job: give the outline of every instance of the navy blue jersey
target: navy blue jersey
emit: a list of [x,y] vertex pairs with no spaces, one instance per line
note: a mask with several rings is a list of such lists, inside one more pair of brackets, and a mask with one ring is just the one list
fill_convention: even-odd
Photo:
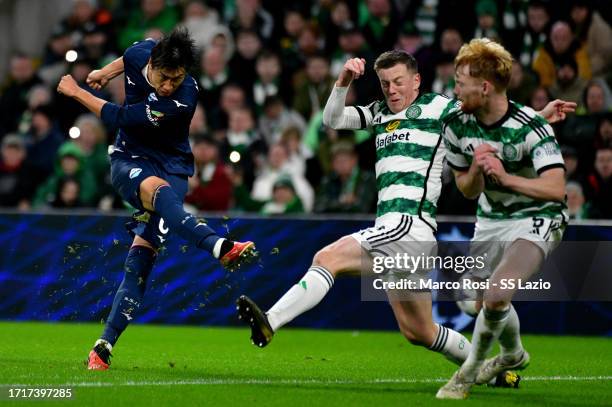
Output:
[[147,157],[154,160],[169,174],[192,175],[195,166],[188,139],[189,127],[197,102],[198,88],[196,82],[191,76],[187,75],[182,83],[174,93],[168,97],[159,96],[148,82],[143,72],[148,62],[155,41],[149,39],[132,45],[123,55],[126,100],[122,106],[107,102],[103,107],[101,117],[104,123],[119,130],[115,143],[115,147],[135,155]]

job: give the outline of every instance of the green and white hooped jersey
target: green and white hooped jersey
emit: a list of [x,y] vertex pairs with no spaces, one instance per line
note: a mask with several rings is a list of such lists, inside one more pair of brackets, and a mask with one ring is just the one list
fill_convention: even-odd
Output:
[[393,213],[417,216],[435,230],[436,226],[435,218],[437,203],[442,187],[441,178],[445,149],[441,135],[443,118],[455,109],[457,103],[440,94],[421,94],[409,107],[397,113],[392,113],[387,106],[385,101],[374,102],[366,107],[355,106],[361,119],[361,128],[369,127],[375,136],[376,156],[375,170],[378,190],[377,217]]
[[[564,169],[564,162],[552,129],[548,123],[532,109],[509,101],[509,109],[505,116],[496,123],[489,126],[479,123],[475,116],[457,110],[444,119],[443,137],[447,150],[447,161],[452,168],[459,170],[467,170],[472,163],[474,151],[480,144],[487,143],[498,149],[498,157],[503,164],[506,171],[510,174],[527,178],[535,178],[548,169],[559,167]],[[485,178],[485,191],[479,198],[477,216],[490,219],[518,219],[538,216],[549,218],[565,216],[566,203],[551,201],[539,201],[498,185]]]

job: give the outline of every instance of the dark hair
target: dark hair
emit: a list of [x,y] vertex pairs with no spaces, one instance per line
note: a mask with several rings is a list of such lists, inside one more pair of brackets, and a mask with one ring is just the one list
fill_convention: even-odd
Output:
[[191,38],[187,30],[182,28],[176,28],[168,35],[159,41],[154,47],[151,52],[151,63],[154,68],[161,69],[176,69],[183,68],[189,71],[196,61],[194,41]]
[[374,66],[375,71],[382,69],[387,69],[392,67],[398,64],[404,64],[409,71],[418,72],[418,65],[416,59],[410,54],[404,51],[398,50],[393,50],[382,53],[376,60]]

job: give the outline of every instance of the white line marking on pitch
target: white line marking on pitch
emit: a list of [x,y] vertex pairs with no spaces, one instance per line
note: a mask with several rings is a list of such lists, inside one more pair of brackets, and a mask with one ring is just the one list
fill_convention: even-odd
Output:
[[[416,384],[439,383],[447,382],[448,378],[414,379],[391,378],[387,379],[378,379],[361,381],[345,380],[294,379],[209,379],[189,380],[167,381],[145,381],[109,382],[78,382],[59,384],[60,383],[46,384],[0,384],[0,387],[101,387],[126,386],[130,387],[145,386],[170,386],[193,385],[307,385],[311,384],[322,385],[347,385],[382,384],[388,383],[395,384]],[[523,380],[535,382],[558,381],[608,381],[612,380],[612,376],[534,376],[530,377],[523,377]]]

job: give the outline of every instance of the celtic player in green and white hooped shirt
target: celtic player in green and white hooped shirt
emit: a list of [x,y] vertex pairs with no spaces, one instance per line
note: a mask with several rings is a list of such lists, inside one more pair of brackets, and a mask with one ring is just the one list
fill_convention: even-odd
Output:
[[[544,259],[560,241],[565,227],[565,195],[564,162],[551,127],[531,109],[509,101],[506,92],[511,76],[512,56],[501,45],[483,37],[462,46],[455,60],[455,92],[461,103],[460,110],[452,113],[444,119],[444,134],[448,163],[452,166],[458,189],[468,198],[479,198],[477,221],[471,249],[473,255],[481,255],[487,258],[485,270],[469,273],[487,281],[488,285],[482,296],[482,307],[477,316],[469,356],[448,382],[438,390],[436,397],[443,399],[465,399],[473,385],[486,383],[502,371],[526,369],[531,359],[521,343],[519,318],[511,302],[518,285],[506,286],[506,282],[528,281],[538,270]],[[501,353],[495,357],[485,360],[497,339],[500,343]]]

